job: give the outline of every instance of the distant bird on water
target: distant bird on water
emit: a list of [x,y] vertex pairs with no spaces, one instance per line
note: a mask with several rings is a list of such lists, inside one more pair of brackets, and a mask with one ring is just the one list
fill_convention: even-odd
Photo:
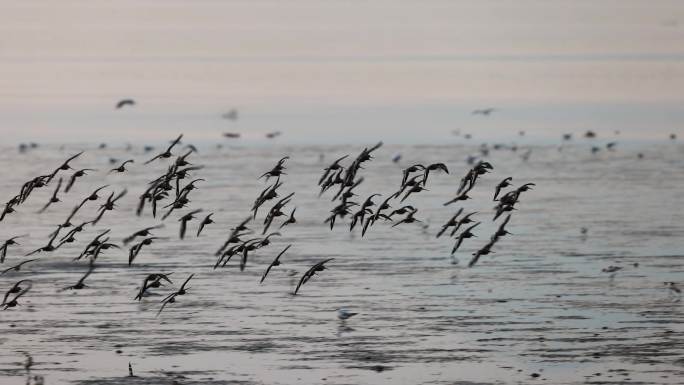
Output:
[[231,109],[231,110],[223,114],[222,113],[222,118],[229,120],[237,120],[239,117],[238,111],[235,109]]
[[678,294],[681,294],[681,289],[677,287],[675,282],[664,282],[664,285],[667,287],[672,291]]
[[488,116],[497,110],[494,108],[486,108],[484,109],[477,109],[472,111],[472,114],[475,115],[479,115]]
[[358,314],[358,313],[353,312],[349,312],[347,309],[341,308],[337,310],[337,316],[340,320],[344,321]]

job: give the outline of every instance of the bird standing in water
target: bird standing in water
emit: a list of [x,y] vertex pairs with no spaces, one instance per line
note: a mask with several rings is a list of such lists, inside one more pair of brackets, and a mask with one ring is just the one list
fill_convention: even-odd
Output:
[[343,308],[339,308],[341,309],[338,309],[337,314],[338,319],[339,319],[344,322],[345,321],[350,318],[358,314],[358,313],[353,312],[349,312],[349,311]]

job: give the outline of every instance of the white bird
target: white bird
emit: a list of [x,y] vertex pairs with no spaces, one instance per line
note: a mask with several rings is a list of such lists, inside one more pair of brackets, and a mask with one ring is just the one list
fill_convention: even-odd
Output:
[[337,310],[337,315],[340,320],[346,320],[358,314],[359,313],[350,312],[347,310],[343,308],[341,308]]

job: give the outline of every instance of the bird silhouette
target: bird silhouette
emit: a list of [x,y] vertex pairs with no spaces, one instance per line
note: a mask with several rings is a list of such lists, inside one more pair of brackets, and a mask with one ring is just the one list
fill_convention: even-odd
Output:
[[115,106],[116,109],[120,109],[126,106],[135,106],[136,102],[132,99],[123,99],[119,101],[118,101]]
[[301,286],[309,281],[315,274],[323,271],[327,269],[325,264],[335,259],[334,258],[330,258],[319,262],[314,265],[304,273],[299,282],[292,295],[297,295],[298,292]]
[[125,161],[119,166],[110,170],[109,173],[115,172],[120,173],[122,173],[126,171],[126,170],[125,166],[130,163],[134,163],[134,159],[130,159]]
[[62,178],[59,178],[57,186],[48,202],[38,211],[39,214],[45,212],[50,205],[54,203],[60,202],[60,200],[57,196],[62,184]]
[[200,213],[202,211],[201,209],[197,209],[190,212],[182,216],[182,217],[177,220],[181,222],[180,229],[180,239],[184,239],[187,228],[187,224],[190,220],[194,219],[196,214]]
[[30,259],[21,262],[18,264],[10,267],[1,271],[0,270],[0,275],[3,275],[11,271],[20,271],[23,266],[24,265],[30,262],[32,262],[37,260],[39,259]]
[[6,254],[9,246],[18,245],[20,244],[15,240],[20,238],[25,237],[25,235],[21,235],[19,236],[15,236],[8,239],[0,246],[0,264],[5,262]]
[[7,291],[0,306],[4,306],[3,310],[14,307],[19,306],[18,299],[27,293],[32,287],[32,281],[25,279],[17,282]]
[[163,152],[157,155],[151,159],[145,162],[144,164],[148,164],[158,159],[164,159],[169,158],[174,154],[170,153],[174,146],[176,146],[181,140],[184,134],[180,134],[178,138],[171,142],[170,146]]
[[260,283],[264,283],[263,282],[270,271],[273,267],[281,265],[280,258],[292,245],[290,244],[283,249],[269,265],[263,274],[261,278]]
[[70,191],[74,184],[77,178],[83,177],[83,176],[87,175],[88,170],[89,171],[97,171],[93,169],[89,169],[85,168],[87,169],[83,169],[75,171],[70,178],[65,188],[64,192],[67,193]]
[[210,213],[202,220],[198,228],[197,235],[198,238],[200,234],[206,225],[215,223],[211,217],[212,217],[213,213]]

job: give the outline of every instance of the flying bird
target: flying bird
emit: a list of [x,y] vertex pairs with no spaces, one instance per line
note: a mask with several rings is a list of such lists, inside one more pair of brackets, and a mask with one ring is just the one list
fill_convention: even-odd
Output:
[[53,243],[57,237],[62,227],[63,226],[59,225],[56,231],[52,233],[52,235],[47,245],[39,248],[25,255],[28,256],[41,252],[51,252],[55,250],[56,248],[53,244]]
[[294,215],[296,210],[296,206],[291,212],[289,215],[288,219],[281,224],[280,227],[281,228],[290,224],[293,224],[297,222],[295,217]]
[[171,150],[180,142],[183,136],[183,134],[181,134],[178,138],[174,140],[168,148],[163,152],[157,155],[151,159],[144,163],[144,164],[148,164],[152,162],[157,159],[164,159],[168,158],[172,156]]
[[440,170],[447,174],[449,174],[449,172],[447,166],[443,163],[435,163],[427,166],[424,171],[424,175],[422,181],[422,182],[424,186],[427,182],[428,176],[430,172],[431,171],[435,171]]
[[162,285],[161,281],[163,280],[171,284],[173,283],[169,277],[167,277],[173,273],[164,274],[162,273],[153,273],[146,276],[140,289],[138,293],[134,299],[140,301],[146,293],[149,288],[157,288]]
[[273,168],[262,175],[257,179],[260,179],[266,176],[266,180],[267,182],[270,177],[278,177],[285,174],[282,172],[286,169],[285,165],[284,167],[285,161],[289,159],[289,156],[284,156],[286,157],[281,158]]
[[7,239],[0,247],[0,263],[4,263],[4,259],[5,260],[8,247],[14,245],[19,245],[19,243],[15,240],[19,238],[25,237],[25,235],[20,235],[22,236],[17,236]]
[[64,288],[60,291],[73,290],[80,290],[87,287],[85,283],[85,281],[90,275],[94,270],[94,264],[95,263],[91,262],[88,270],[79,280],[76,284]]
[[119,166],[110,170],[109,173],[115,172],[122,173],[126,171],[125,166],[130,163],[134,163],[134,159],[130,159],[125,161]]
[[502,189],[511,185],[512,177],[507,177],[498,184],[497,184],[494,195],[493,201],[496,201],[499,194],[501,190]]
[[0,275],[3,275],[8,272],[13,271],[20,271],[23,265],[28,263],[31,262],[38,260],[39,259],[32,259],[28,260],[25,260],[18,264],[8,268],[1,271],[0,270]]
[[116,109],[120,109],[126,106],[133,106],[137,103],[132,99],[122,99],[115,105]]
[[69,163],[80,156],[85,151],[82,151],[70,157],[64,162],[48,176],[47,175],[47,179],[46,183],[49,183],[55,176],[59,171],[65,171],[71,169],[72,169]]
[[260,283],[264,283],[263,282],[270,271],[272,267],[281,265],[279,258],[293,245],[290,244],[283,249],[271,263],[267,268],[261,278]]
[[148,245],[149,245],[155,240],[160,238],[156,237],[149,237],[144,239],[139,243],[133,246],[129,251],[129,256],[128,265],[131,266],[133,262],[141,250],[143,246]]
[[107,199],[105,203],[100,206],[98,216],[90,223],[94,226],[100,221],[106,211],[113,211],[116,206],[116,202],[120,199],[127,194],[127,190],[125,189],[114,197],[114,190]]
[[59,178],[57,186],[52,195],[50,199],[38,212],[39,214],[42,213],[47,210],[47,209],[52,203],[56,203],[61,201],[60,200],[57,196],[62,184],[62,178]]
[[206,225],[215,223],[211,218],[211,217],[213,214],[214,213],[210,213],[203,219],[199,226],[197,233],[197,237],[199,237],[200,234]]
[[199,209],[198,209],[190,212],[184,215],[180,218],[177,220],[181,222],[180,229],[180,239],[184,239],[187,227],[187,222],[188,222],[196,217],[194,215],[199,213],[203,210]]
[[74,172],[70,178],[65,188],[64,192],[66,193],[70,191],[70,190],[73,186],[77,178],[87,175],[88,170],[89,171],[97,171],[93,169],[82,169]]
[[162,305],[156,316],[160,316],[159,315],[163,310],[167,304],[176,302],[176,298],[185,294],[189,288],[185,288],[187,284],[194,275],[195,274],[191,274],[182,285],[180,289],[164,298],[162,302]]
[[297,294],[301,286],[310,280],[315,274],[324,271],[327,267],[324,265],[328,262],[334,260],[334,258],[331,258],[324,260],[315,264],[311,268],[306,271],[300,280],[293,294],[293,296]]
[[478,261],[481,256],[483,255],[487,255],[492,252],[491,248],[497,240],[493,239],[482,248],[474,253],[473,252],[473,257],[470,261],[468,265],[469,268],[473,267]]
[[482,223],[478,222],[473,225],[465,229],[459,236],[451,252],[452,255],[456,252],[462,243],[464,239],[475,237],[475,236],[471,231],[476,227]]
[[161,224],[159,225],[153,226],[145,228],[141,230],[139,230],[123,239],[124,246],[132,241],[137,237],[144,237],[152,235],[151,230],[157,229],[162,227],[165,225]]
[[[3,310],[19,305],[17,300],[22,296],[26,294],[32,287],[32,281],[25,279],[17,282],[7,291],[0,306],[4,306]],[[13,293],[14,295],[11,300],[7,301]]]

